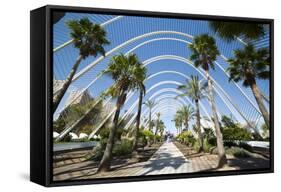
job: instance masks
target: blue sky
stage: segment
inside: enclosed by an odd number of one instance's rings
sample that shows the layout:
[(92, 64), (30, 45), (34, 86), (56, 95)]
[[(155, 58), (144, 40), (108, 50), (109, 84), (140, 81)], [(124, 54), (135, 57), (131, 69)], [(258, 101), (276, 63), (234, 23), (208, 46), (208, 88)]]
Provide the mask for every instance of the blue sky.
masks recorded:
[[(132, 38), (143, 34), (155, 31), (176, 31), (185, 33), (194, 36), (201, 34), (206, 33), (215, 37), (219, 51), (228, 58), (233, 56), (233, 50), (242, 48), (243, 44), (237, 40), (230, 43), (227, 43), (214, 34), (210, 29), (207, 21), (158, 18), (125, 16), (105, 26), (108, 38), (111, 44), (105, 47), (107, 51)], [(140, 39), (127, 45), (99, 63), (76, 81), (71, 84), (68, 93), (72, 90), (78, 89), (82, 89), (90, 83), (102, 70), (106, 68), (111, 56), (120, 53), (125, 53), (142, 42), (158, 38), (167, 38), (162, 40), (150, 42), (140, 47), (134, 51), (142, 62), (154, 57), (162, 55), (173, 55), (189, 59), (191, 53), (186, 44), (182, 42), (173, 40), (171, 38), (181, 39), (192, 43), (192, 39), (176, 34), (159, 34)], [(245, 98), (233, 83), (228, 83), (228, 78), (217, 65), (215, 70), (210, 72), (212, 76), (231, 98), (238, 108), (250, 119), (255, 119), (254, 107)], [(65, 24), (65, 22), (71, 19), (78, 19), (83, 17), (87, 17), (93, 22), (101, 24), (117, 16), (114, 15), (82, 14), (80, 13), (67, 13), (58, 23), (54, 24), (54, 38), (53, 43), (55, 48), (70, 39), (69, 30)], [(54, 53), (54, 77), (57, 79), (65, 79), (77, 57), (79, 52), (72, 44)], [(200, 79), (204, 78), (190, 65), (177, 60), (168, 59), (153, 62), (147, 66), (148, 76), (156, 73), (160, 71), (177, 71), (189, 76), (192, 75), (198, 75)], [(149, 79), (145, 84), (147, 89), (159, 82), (169, 80), (184, 83), (186, 79), (178, 75), (166, 73)], [(103, 76), (88, 89), (93, 97), (97, 96), (114, 82), (109, 77)], [(174, 124), (171, 121), (175, 111), (170, 107), (166, 110), (162, 111), (163, 115), (163, 119), (168, 130), (175, 132)], [(220, 113), (229, 115), (231, 112), (226, 106), (221, 98), (216, 93), (216, 102)], [(171, 84), (164, 84), (152, 90), (152, 91), (145, 96), (144, 100), (148, 99), (152, 94), (159, 90), (167, 88), (177, 88), (177, 85)], [(255, 43), (257, 48), (264, 47), (268, 47), (269, 43), (268, 33), (264, 38)], [(269, 85), (268, 81), (258, 81), (258, 85), (265, 94), (269, 95)], [(80, 64), (78, 72), (97, 58), (90, 56)], [(242, 87), (240, 83), (238, 83), (245, 93), (256, 107), (256, 103), (250, 89)], [(137, 92), (132, 98), (128, 100), (123, 108), (123, 112), (130, 107), (138, 96)], [(228, 64), (219, 56), (216, 61), (226, 70)], [(239, 121), (243, 123), (243, 119), (232, 106), (233, 116)], [(211, 113), (208, 101), (204, 100), (201, 102), (206, 108), (209, 113)], [(66, 94), (58, 109), (61, 110), (68, 95)], [(170, 99), (165, 103), (173, 103), (177, 102)], [(170, 94), (168, 92), (161, 94)]]

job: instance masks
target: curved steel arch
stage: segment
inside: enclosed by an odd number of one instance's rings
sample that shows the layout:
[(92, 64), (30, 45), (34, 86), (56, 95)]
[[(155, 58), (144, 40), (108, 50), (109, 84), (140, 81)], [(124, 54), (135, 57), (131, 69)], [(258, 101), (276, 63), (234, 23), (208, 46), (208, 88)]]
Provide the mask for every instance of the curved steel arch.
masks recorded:
[[(156, 97), (158, 98), (154, 100), (158, 102), (159, 102), (159, 101), (167, 98), (168, 99), (176, 99), (174, 98), (178, 95), (176, 93), (170, 94), (172, 93), (167, 94), (169, 93), (164, 93), (166, 94), (163, 94), (158, 97)], [(149, 113), (149, 108), (145, 108), (147, 109), (143, 110), (142, 115), (143, 117), (148, 115), (146, 114)], [(183, 104), (189, 104), (189, 103), (188, 101), (183, 99), (184, 98), (180, 98), (179, 101)]]
[[(150, 79), (158, 75), (160, 75), (166, 73), (172, 73), (180, 75), (188, 79), (189, 79), (191, 78), (186, 75), (182, 73), (175, 71), (161, 71), (159, 72), (158, 72), (150, 76), (146, 79), (145, 78), (145, 82)], [(129, 100), (134, 93), (132, 92), (130, 92), (128, 96), (127, 101)]]
[[(98, 128), (97, 128), (90, 134), (88, 138), (90, 138), (94, 136), (94, 135), (103, 125), (113, 114), (116, 109), (115, 107), (106, 117), (98, 126)], [(162, 82), (156, 83), (160, 85), (163, 84), (168, 83), (180, 85), (180, 83), (175, 81), (164, 81)], [(122, 121), (125, 117), (126, 114), (125, 114), (121, 117), (120, 121)], [(151, 90), (146, 91), (148, 92)]]
[[(169, 92), (173, 92), (178, 94), (182, 94), (184, 92), (177, 90), (179, 89), (173, 88), (166, 88), (159, 90), (152, 95), (149, 99), (151, 99), (162, 93)], [(204, 106), (203, 104), (202, 106), (201, 102), (199, 106), (202, 108), (202, 109), (206, 116), (208, 116), (209, 119), (211, 119), (211, 116), (210, 118), (209, 114)], [(194, 107), (195, 107), (194, 103), (190, 101), (190, 99), (186, 96), (184, 97), (182, 97), (186, 99), (188, 104), (190, 104)]]
[[(159, 56), (146, 60), (144, 63), (145, 66), (155, 61), (157, 61), (163, 59), (173, 59), (177, 60), (182, 61), (187, 64), (189, 64), (191, 66), (197, 71), (206, 79), (205, 75), (198, 69), (196, 68), (191, 64), (190, 63), (190, 61), (182, 57), (171, 55), (166, 55), (162, 56)], [(235, 115), (226, 103), (223, 97), (218, 93), (220, 97), (227, 106), (231, 112)], [(128, 94), (128, 97), (126, 101), (127, 102), (129, 100), (132, 95), (131, 93), (130, 97)], [(126, 115), (126, 113), (122, 118), (121, 120), (123, 120)], [(153, 86), (149, 89), (154, 88), (152, 87), (159, 85), (157, 84)], [(219, 92), (216, 89), (216, 87), (214, 87), (216, 92)], [(110, 114), (113, 114), (113, 110), (114, 111), (113, 109), (111, 113), (110, 111)], [(108, 99), (106, 103), (110, 102), (109, 101), (109, 99)], [(214, 79), (213, 81), (217, 84), (217, 83)], [(134, 105), (136, 105), (137, 102), (136, 101)], [(110, 116), (107, 116), (107, 118), (110, 118)], [(67, 128), (64, 130), (68, 130), (68, 128)], [(158, 84), (163, 84), (161, 83), (160, 83)], [(60, 138), (59, 136), (58, 138)], [(246, 121), (247, 123), (247, 120)], [(64, 134), (64, 131), (63, 132)]]
[[(180, 85), (182, 84), (176, 81), (161, 81), (163, 82), (159, 82), (150, 87), (146, 92), (147, 94), (156, 87), (161, 86), (159, 85), (170, 84)], [(137, 99), (127, 112), (122, 116), (121, 121), (132, 111), (134, 105), (135, 106), (136, 106), (138, 102), (138, 99)], [(126, 100), (124, 104), (124, 106), (126, 102), (131, 98), (133, 94), (131, 94)]]
[[(205, 79), (207, 79), (204, 73), (193, 65), (191, 64), (189, 60), (179, 56), (171, 55), (165, 55), (161, 56), (157, 56), (147, 60), (143, 62), (144, 64), (144, 66), (146, 66), (156, 61), (164, 59), (172, 59), (180, 61), (185, 63), (189, 65), (193, 68)], [(236, 106), (234, 106), (234, 104), (231, 100), (227, 93), (225, 92), (224, 91), (216, 81), (211, 76), (212, 81), (217, 85), (227, 98), (229, 101), (238, 112), (241, 116), (241, 117), (245, 119), (246, 122), (248, 122), (246, 118), (244, 116)], [(236, 115), (232, 109), (225, 100), (224, 98), (217, 89), (218, 88), (214, 87), (215, 92), (217, 93), (226, 106), (235, 117)], [(131, 107), (131, 108), (137, 105), (137, 104), (138, 99)], [(131, 98), (131, 94), (126, 101), (126, 102)], [(181, 75), (185, 76), (187, 75), (183, 74)], [(155, 86), (154, 84), (152, 87)], [(177, 73), (179, 73), (178, 71)], [(128, 111), (129, 113), (129, 110)]]
[[(84, 71), (86, 72), (82, 72), (83, 70), (80, 71), (81, 73), (81, 75), (87, 72), (87, 70), (89, 70), (102, 60), (113, 52), (124, 46), (141, 38), (145, 38), (144, 37), (153, 35), (158, 34), (167, 34), (165, 33), (172, 34), (176, 34), (191, 38), (191, 39), (194, 37), (188, 34), (176, 31), (156, 31), (154, 32), (148, 33), (138, 36), (127, 41), (119, 45), (113, 49), (106, 53), (108, 53), (109, 54), (104, 57), (102, 56), (84, 68), (85, 69)], [(261, 116), (260, 112), (254, 104), (250, 99), (244, 92), (239, 85), (235, 82), (234, 83), (238, 88), (240, 91), (244, 96), (250, 103)], [(157, 39), (158, 38), (150, 40), (149, 40), (142, 43), (133, 48), (132, 51), (141, 46), (147, 43), (159, 40), (159, 38)], [(93, 84), (96, 80), (102, 76), (102, 74), (100, 74), (85, 88), (81, 92), (81, 94)], [(191, 43), (189, 42), (181, 39), (175, 38), (167, 38), (165, 39), (172, 40), (183, 42), (189, 44)], [(225, 70), (221, 67), (217, 61), (215, 61), (215, 62), (224, 73), (225, 74), (229, 77), (229, 76)], [(227, 61), (227, 58), (223, 55), (221, 55), (222, 58)], [(73, 80), (74, 82), (76, 79), (76, 77), (74, 77)], [(79, 76), (78, 72), (77, 75), (78, 76)], [(128, 54), (129, 52), (125, 53)], [(101, 59), (100, 61), (98, 60)], [(242, 116), (240, 113), (239, 114)]]
[[(137, 114), (133, 115), (131, 119), (129, 120), (124, 129), (126, 129), (130, 127), (134, 121), (136, 117), (136, 115)], [(184, 103), (178, 100), (175, 101), (177, 102), (176, 103), (181, 105), (179, 106), (184, 106)], [(162, 98), (162, 100), (165, 99), (171, 99), (171, 97), (165, 97), (167, 98)], [(168, 104), (171, 106), (174, 106), (170, 104)]]
[[(152, 120), (156, 118), (156, 113), (160, 112), (161, 110), (161, 112), (165, 111), (166, 112), (165, 110), (170, 110), (168, 111), (175, 110), (174, 112), (176, 112), (176, 109), (171, 107), (174, 107), (171, 105), (165, 105), (167, 106), (163, 106), (156, 109), (155, 110), (152, 115)], [(149, 123), (148, 119), (143, 125), (146, 129), (147, 128), (149, 124)], [(179, 107), (178, 105), (177, 107)]]
[[(127, 44), (128, 44), (137, 40), (145, 37), (157, 34), (176, 34), (188, 37), (192, 39), (193, 37), (191, 35), (176, 31), (157, 31), (149, 33), (148, 33), (138, 36), (127, 41), (119, 45), (113, 49), (106, 53), (109, 54), (105, 56), (107, 56), (114, 52), (115, 51), (121, 48)], [(79, 72), (76, 77), (74, 77), (73, 81), (75, 81), (75, 78), (80, 76), (87, 72), (87, 70), (91, 69), (93, 67), (98, 63), (102, 60), (103, 60), (104, 57), (101, 58), (102, 57), (99, 58)], [(235, 108), (244, 119), (248, 122), (244, 117), (244, 115), (237, 110), (236, 107)], [(98, 76), (95, 80), (91, 81), (93, 82), (101, 76)], [(230, 99), (231, 104), (233, 105), (232, 101)], [(90, 82), (90, 84), (87, 88), (92, 84)], [(258, 109), (257, 111), (259, 113), (260, 113)], [(224, 92), (223, 88), (222, 91)], [(252, 106), (256, 107), (255, 105)], [(100, 61), (99, 60), (100, 58)]]
[[(212, 124), (211, 126), (211, 123), (207, 121), (203, 118), (202, 118), (199, 120), (203, 123), (201, 125), (203, 128), (203, 124), (208, 126), (209, 127), (214, 128)], [(155, 110), (153, 115), (151, 116), (155, 116), (155, 113), (159, 111), (157, 111)], [(147, 125), (148, 121), (147, 122), (146, 120), (145, 125)], [(156, 109), (159, 110), (161, 109)], [(161, 110), (162, 112), (162, 109)]]
[[(63, 48), (72, 43), (73, 43), (73, 39), (69, 39), (71, 40), (65, 42), (53, 49), (53, 52), (55, 52)], [(123, 17), (125, 16), (117, 16), (113, 18), (108, 20), (101, 24), (99, 25), (101, 26), (105, 26), (113, 22), (122, 18)]]
[[(194, 66), (191, 61), (185, 58), (179, 56), (171, 55), (164, 55), (160, 56), (157, 56), (153, 58), (146, 60), (148, 63), (149, 64), (151, 62), (163, 59), (172, 59), (176, 60), (181, 61), (189, 65), (195, 69), (204, 79), (207, 79), (205, 75), (202, 71), (202, 69), (199, 69)], [(248, 124), (250, 124), (247, 119), (244, 115), (239, 109), (233, 102), (231, 98), (224, 90), (217, 81), (210, 76), (211, 80), (215, 83), (214, 89), (218, 94), (223, 101), (225, 102), (225, 101), (219, 92), (216, 87), (216, 85), (219, 89), (228, 100), (231, 104), (241, 116)], [(261, 115), (259, 110), (257, 109), (255, 105), (252, 105), (258, 114)], [(148, 64), (144, 63), (145, 66)], [(229, 110), (232, 112), (233, 112), (231, 109)]]
[[(181, 98), (175, 98), (178, 96), (175, 94), (170, 94), (172, 93), (168, 94), (165, 94), (161, 95), (154, 100), (154, 101), (158, 103), (160, 99), (161, 100), (164, 98), (168, 98), (178, 100), (182, 102), (182, 103), (186, 103), (185, 100), (184, 100)], [(142, 114), (145, 115), (148, 111), (149, 113), (149, 108), (146, 108), (143, 112)]]
[[(157, 104), (157, 108), (159, 104), (159, 101), (162, 101), (164, 99), (175, 99), (176, 101), (175, 97), (178, 95), (176, 93), (172, 94), (170, 92), (170, 94), (163, 92), (166, 94), (163, 94), (158, 97), (153, 101), (156, 101), (158, 105)], [(188, 104), (190, 104), (188, 100), (184, 100), (183, 98), (178, 98), (177, 100), (179, 100), (183, 105)], [(148, 112), (149, 114), (149, 108), (146, 108), (144, 111), (143, 109), (142, 116), (146, 116), (147, 114)]]
[[(126, 55), (132, 52), (142, 46), (149, 43), (156, 41), (168, 40), (182, 42), (188, 44), (192, 44), (191, 42), (178, 38), (155, 38), (153, 39), (147, 40), (139, 44), (131, 49), (127, 52), (126, 51)], [(252, 101), (248, 96), (242, 89), (239, 85), (239, 84), (234, 81), (231, 81), (238, 89), (251, 104), (252, 105), (255, 107), (256, 107)], [(229, 75), (223, 67), (216, 61), (215, 62), (215, 63), (229, 79), (230, 76)], [(221, 58), (226, 61), (227, 64), (228, 62), (228, 58), (225, 56), (221, 54)], [(264, 97), (266, 101), (268, 101), (266, 97)]]
[[(161, 81), (163, 82), (159, 82), (150, 87), (147, 91), (147, 93), (148, 93), (155, 88), (159, 86), (165, 84), (169, 84), (180, 85), (182, 84), (177, 81)], [(138, 102), (138, 98), (134, 103), (135, 104), (132, 104), (128, 111), (125, 113), (121, 119), (121, 122), (127, 115), (127, 114), (131, 113), (134, 108), (134, 106), (135, 108)], [(188, 99), (190, 98), (186, 97), (193, 106), (194, 104)], [(127, 98), (125, 103), (129, 100), (129, 96), (128, 99)], [(130, 98), (132, 96), (131, 94)]]
[[(116, 21), (117, 20), (118, 20), (124, 17), (125, 16), (118, 15), (120, 16), (117, 16), (99, 25), (104, 26)], [(73, 39), (72, 39), (68, 41), (67, 41), (59, 46), (53, 49), (53, 52), (55, 52), (59, 50), (60, 49), (61, 49), (70, 44), (73, 43)], [(247, 44), (244, 40), (239, 37), (236, 37), (237, 40), (244, 45), (248, 45)]]
[(174, 31), (169, 31), (163, 30), (165, 31), (155, 31), (143, 34), (130, 39), (120, 44), (114, 48), (109, 51), (105, 53), (105, 56), (101, 56), (91, 63), (79, 71), (73, 78), (72, 82), (76, 81), (77, 79), (92, 68), (97, 64), (103, 60), (106, 57), (110, 55), (114, 52), (124, 47), (129, 44), (138, 40), (141, 39), (151, 36), (161, 34), (173, 34), (180, 35), (191, 39), (194, 37), (190, 35), (182, 32)]
[[(174, 88), (163, 88), (165, 89), (161, 89), (156, 92), (151, 96), (150, 96), (149, 100), (150, 100), (163, 92), (173, 91), (174, 92), (180, 94), (184, 92), (178, 90)], [(203, 111), (207, 117), (211, 120), (211, 118), (205, 107), (200, 102), (199, 105), (203, 110)], [(132, 112), (135, 107), (133, 105), (127, 112), (127, 114), (124, 114), (122, 118), (122, 121), (125, 117), (125, 115), (127, 116), (128, 114)], [(195, 107), (194, 103), (190, 101), (190, 99), (187, 96), (183, 98), (186, 98), (188, 104), (190, 104), (194, 107)], [(136, 114), (135, 116), (134, 114), (133, 118), (132, 116), (130, 122), (135, 119)], [(219, 112), (219, 116), (221, 116), (220, 114)], [(136, 102), (137, 104), (137, 101)]]
[[(145, 67), (153, 62), (164, 59), (173, 59), (184, 62), (184, 63), (188, 64), (194, 68), (197, 72), (206, 79), (205, 75), (202, 71), (195, 67), (193, 67), (195, 66), (189, 63), (192, 62), (184, 58), (179, 56), (169, 55), (165, 55), (161, 56), (157, 56), (149, 59), (143, 62)], [(215, 87), (214, 88), (216, 92), (217, 92), (219, 96), (222, 100), (233, 115), (235, 115), (235, 114), (232, 109), (225, 100)], [(229, 96), (224, 91), (216, 81), (211, 77), (211, 78), (216, 84), (225, 94), (229, 101), (230, 100), (231, 100)], [(132, 91), (131, 93), (130, 91), (130, 95), (127, 99), (127, 102), (131, 97)], [(183, 76), (189, 79), (189, 77), (184, 74), (181, 74)], [(180, 73), (181, 72), (176, 72), (176, 74), (180, 74)], [(230, 101), (232, 105), (233, 105), (232, 101)], [(243, 116), (239, 113), (243, 118), (245, 117)], [(147, 80), (151, 78), (150, 76)], [(162, 74), (159, 72), (158, 72), (158, 73)], [(133, 104), (136, 105), (136, 104), (137, 103)], [(155, 73), (154, 76), (156, 75)], [(235, 107), (234, 108), (237, 110)]]

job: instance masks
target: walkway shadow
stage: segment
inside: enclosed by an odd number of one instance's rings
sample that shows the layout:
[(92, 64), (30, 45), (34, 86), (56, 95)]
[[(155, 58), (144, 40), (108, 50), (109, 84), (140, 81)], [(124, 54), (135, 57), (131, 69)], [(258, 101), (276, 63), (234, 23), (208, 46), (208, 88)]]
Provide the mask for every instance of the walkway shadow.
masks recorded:
[(228, 159), (228, 166), (229, 168), (225, 167), (227, 168), (218, 168), (218, 167), (206, 169), (199, 171), (200, 172), (207, 172), (218, 171), (222, 171), (233, 170), (233, 169), (228, 169), (233, 167), (235, 171), (236, 170), (247, 170), (258, 169), (269, 168), (270, 166), (270, 162), (268, 159), (256, 158), (248, 157), (250, 158), (238, 158)]
[(234, 167), (240, 169), (252, 169), (269, 168), (270, 166), (270, 161), (268, 159), (258, 158), (235, 158), (233, 159), (229, 159), (228, 161), (228, 165), (232, 167)]
[(140, 174), (142, 175), (146, 175), (155, 172), (159, 171), (159, 172), (165, 168), (169, 168), (170, 167), (174, 169), (175, 171), (179, 169), (183, 164), (188, 163), (189, 163), (185, 158), (180, 156), (176, 157), (172, 157), (170, 153), (166, 153), (164, 152), (162, 153), (157, 155), (157, 156), (152, 158), (149, 163), (143, 166), (143, 169), (148, 169), (142, 173)]

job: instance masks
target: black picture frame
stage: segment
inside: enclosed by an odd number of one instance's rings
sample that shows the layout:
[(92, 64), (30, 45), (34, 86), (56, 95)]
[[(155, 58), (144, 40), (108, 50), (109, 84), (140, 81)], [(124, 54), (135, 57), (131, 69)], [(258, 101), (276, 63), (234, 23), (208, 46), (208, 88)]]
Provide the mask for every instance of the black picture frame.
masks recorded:
[[(30, 54), (31, 63), (30, 70), (31, 78), (30, 83), (31, 87), (30, 94), (30, 110), (31, 108), (30, 117), (30, 180), (41, 185), (50, 187), (55, 186), (63, 186), (89, 184), (126, 182), (169, 179), (191, 178), (216, 176), (239, 175), (245, 174), (274, 173), (274, 82), (274, 19), (267, 19), (240, 17), (232, 17), (208, 15), (185, 14), (181, 13), (156, 12), (129, 10), (107, 9), (100, 8), (78, 7), (64, 6), (48, 5), (34, 10), (30, 11), (30, 43), (31, 47)], [(264, 169), (246, 170), (234, 171), (212, 172), (204, 172), (180, 174), (172, 175), (144, 176), (120, 177), (73, 181), (69, 180), (65, 181), (52, 181), (52, 150), (53, 146), (52, 133), (52, 117), (51, 113), (52, 109), (52, 74), (52, 53), (53, 49), (52, 40), (52, 11), (100, 13), (116, 15), (159, 17), (167, 18), (216, 20), (229, 21), (266, 23), (270, 25), (270, 50), (271, 58), (270, 97), (270, 169)]]

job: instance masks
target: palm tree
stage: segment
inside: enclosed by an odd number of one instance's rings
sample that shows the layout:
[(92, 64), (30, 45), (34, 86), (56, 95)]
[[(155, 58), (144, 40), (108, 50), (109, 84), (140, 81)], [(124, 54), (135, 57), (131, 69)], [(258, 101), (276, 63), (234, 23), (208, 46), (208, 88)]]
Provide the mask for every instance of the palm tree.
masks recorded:
[(151, 100), (147, 100), (144, 104), (149, 108), (149, 129), (151, 132), (152, 128), (152, 122), (151, 117), (152, 119), (151, 115), (153, 115), (151, 113), (153, 108), (157, 103), (156, 102)]
[(157, 113), (156, 114), (157, 118), (155, 122), (155, 131), (154, 138), (154, 142), (155, 144), (157, 140), (156, 139), (159, 128), (160, 123), (161, 119), (160, 120), (161, 113), (159, 112)]
[(252, 23), (232, 22), (216, 21), (212, 21), (209, 23), (211, 28), (214, 32), (218, 33), (220, 37), (228, 41), (231, 41), (238, 37), (243, 35), (246, 38), (250, 40), (251, 39), (256, 39), (264, 35), (265, 33), (265, 29), (264, 24)]
[(175, 119), (171, 120), (175, 122), (175, 126), (177, 130), (177, 134), (180, 134), (182, 130), (181, 131), (182, 127), (182, 123), (183, 125), (182, 119), (178, 113), (177, 112), (174, 116), (174, 118)]
[(79, 49), (79, 55), (76, 60), (62, 87), (57, 94), (55, 94), (53, 102), (53, 113), (55, 112), (61, 100), (72, 81), (73, 78), (78, 68), (81, 61), (89, 56), (95, 56), (95, 57), (99, 54), (105, 55), (105, 51), (103, 46), (108, 45), (110, 42), (106, 38), (106, 32), (100, 25), (92, 23), (88, 18), (83, 18), (79, 20), (71, 20), (67, 22), (67, 26), (70, 28), (71, 32), (70, 34), (73, 39), (74, 46)]
[(146, 69), (138, 59), (135, 54), (131, 54), (127, 56), (120, 54), (121, 55), (114, 56), (111, 60), (108, 68), (103, 71), (103, 73), (111, 76), (114, 81), (115, 79), (115, 84), (111, 87), (109, 92), (113, 97), (117, 97), (116, 106), (116, 110), (114, 115), (112, 124), (110, 127), (109, 139), (108, 137), (106, 148), (99, 166), (98, 171), (108, 171), (110, 168), (110, 163), (112, 155), (112, 150), (113, 148), (115, 135), (118, 125), (120, 111), (126, 100), (127, 94), (128, 92), (139, 88), (139, 83), (144, 81), (146, 77)]
[(270, 56), (267, 48), (263, 48), (256, 51), (253, 45), (250, 44), (245, 46), (243, 50), (234, 50), (234, 58), (229, 59), (228, 61), (230, 65), (227, 70), (230, 76), (229, 80), (233, 80), (236, 82), (243, 81), (243, 86), (250, 87), (253, 93), (265, 122), (268, 127), (270, 126), (269, 114), (263, 102), (263, 97), (260, 90), (257, 85), (256, 79), (268, 79), (270, 75), (269, 69), (270, 61)]
[(189, 122), (192, 118), (193, 120), (194, 114), (194, 109), (190, 106), (192, 105), (187, 105), (189, 106), (184, 106), (182, 107), (176, 112), (180, 118), (181, 118), (186, 130), (188, 130), (189, 124)]
[(184, 93), (179, 95), (180, 97), (189, 96), (195, 104), (196, 106), (196, 123), (198, 135), (199, 145), (200, 146), (198, 151), (201, 152), (203, 151), (203, 138), (201, 130), (201, 125), (200, 121), (201, 117), (200, 118), (199, 100), (203, 99), (205, 96), (206, 88), (207, 84), (200, 81), (199, 80), (198, 76), (191, 76), (191, 79), (186, 81), (186, 84), (185, 84), (178, 86), (178, 89), (184, 91)]
[(163, 141), (163, 134), (166, 127), (165, 126), (164, 122), (161, 120), (160, 121), (158, 127), (159, 133), (160, 131), (161, 141)]
[(133, 147), (132, 146), (133, 151), (137, 152), (137, 148), (138, 138), (140, 122), (141, 114), (143, 96), (145, 95), (145, 90), (146, 92), (145, 88), (144, 83), (143, 81), (140, 81), (138, 85), (139, 93), (138, 110), (136, 118), (136, 127), (134, 132), (134, 136)]
[(209, 74), (209, 70), (210, 68), (215, 69), (214, 62), (219, 54), (219, 52), (217, 48), (216, 43), (214, 38), (206, 34), (204, 34), (194, 38), (193, 42), (189, 47), (193, 53), (190, 57), (190, 59), (195, 62), (194, 63), (195, 67), (201, 67), (205, 72), (207, 78), (208, 84), (208, 88), (209, 102), (210, 100), (213, 115), (216, 134), (217, 141), (218, 155), (218, 167), (221, 167), (228, 163), (227, 162), (227, 161), (223, 144), (223, 139), (222, 135), (218, 118), (216, 106), (214, 98), (213, 87), (213, 83), (211, 79)]

